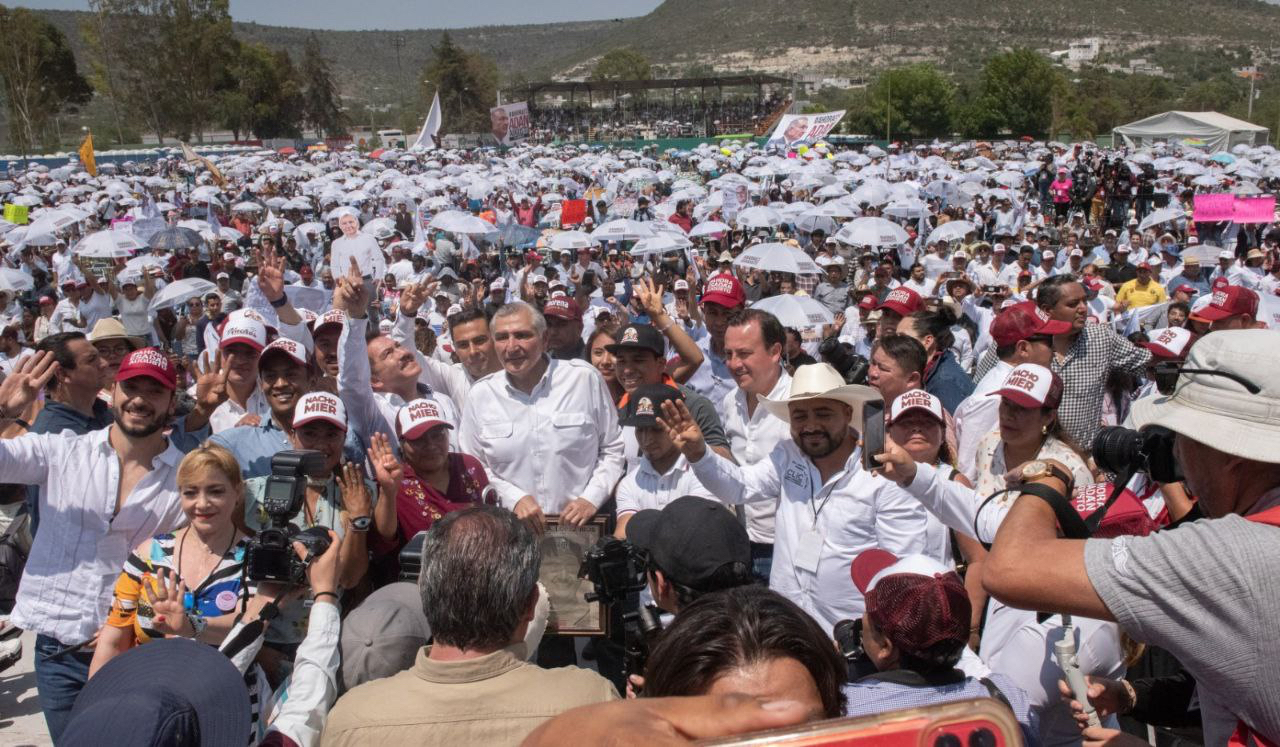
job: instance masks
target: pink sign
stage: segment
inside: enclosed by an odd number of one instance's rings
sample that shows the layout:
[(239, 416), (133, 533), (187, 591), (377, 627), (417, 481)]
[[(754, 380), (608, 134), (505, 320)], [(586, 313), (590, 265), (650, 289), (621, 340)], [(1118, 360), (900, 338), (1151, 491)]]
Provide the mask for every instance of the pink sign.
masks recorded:
[(1274, 219), (1276, 197), (1272, 195), (1251, 197), (1238, 197), (1234, 204), (1234, 222), (1244, 224), (1271, 223)]
[(1229, 221), (1234, 220), (1234, 210), (1235, 196), (1229, 193), (1218, 193), (1216, 194), (1196, 194), (1194, 198), (1193, 219), (1197, 222), (1206, 222)]

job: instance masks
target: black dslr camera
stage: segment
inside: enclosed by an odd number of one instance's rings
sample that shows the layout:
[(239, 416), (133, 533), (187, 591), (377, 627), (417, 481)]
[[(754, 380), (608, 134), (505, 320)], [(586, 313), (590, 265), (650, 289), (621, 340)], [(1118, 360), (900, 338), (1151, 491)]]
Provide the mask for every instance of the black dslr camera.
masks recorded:
[(604, 537), (585, 552), (579, 576), (591, 580), (594, 590), (586, 594), (586, 601), (612, 605), (627, 602), (634, 610), (623, 613), (624, 633), (624, 663), (626, 674), (643, 674), (651, 643), (662, 629), (657, 608), (639, 604), (639, 594), (647, 585), (648, 559), (646, 553), (629, 542), (613, 537)]
[(839, 650), (847, 665), (847, 682), (855, 682), (878, 671), (875, 665), (865, 651), (861, 639), (863, 622), (860, 618), (841, 620), (834, 626), (833, 635)]
[(307, 450), (286, 450), (274, 455), (271, 463), (272, 471), (267, 479), (262, 504), (271, 524), (250, 540), (245, 552), (245, 566), (248, 579), (255, 582), (271, 582), (294, 586), (305, 586), (307, 564), (293, 551), (292, 542), (301, 542), (314, 557), (323, 554), (330, 547), (330, 538), (325, 527), (314, 527), (303, 531), (289, 521), (303, 508), (307, 477), (318, 479), (326, 477), (325, 458), (320, 452)]
[(833, 336), (823, 340), (819, 347), (819, 353), (823, 361), (828, 363), (837, 370), (848, 384), (866, 384), (868, 376), (869, 364), (866, 358), (855, 353), (852, 346), (847, 343), (841, 342), (837, 337)]
[(1096, 437), (1091, 450), (1095, 463), (1105, 472), (1119, 476), (1126, 476), (1125, 482), (1135, 474), (1140, 472), (1146, 474), (1159, 483), (1181, 482), (1184, 478), (1173, 452), (1174, 432), (1159, 426), (1149, 426), (1139, 431), (1115, 426), (1102, 428)]

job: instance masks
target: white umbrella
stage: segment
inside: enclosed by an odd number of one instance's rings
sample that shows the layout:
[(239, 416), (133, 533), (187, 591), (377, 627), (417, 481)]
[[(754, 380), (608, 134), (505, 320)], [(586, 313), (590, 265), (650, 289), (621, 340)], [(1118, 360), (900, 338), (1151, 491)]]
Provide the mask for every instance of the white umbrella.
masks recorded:
[(927, 243), (931, 244), (939, 241), (948, 242), (959, 240), (963, 240), (964, 236), (971, 231), (977, 232), (977, 227), (969, 221), (952, 220), (942, 225), (933, 230), (928, 236)]
[(134, 274), (141, 274), (146, 268), (155, 267), (164, 268), (170, 255), (158, 256), (151, 254), (145, 254), (129, 260), (125, 265), (125, 271)]
[(199, 298), (218, 289), (214, 283), (200, 278), (185, 278), (168, 284), (154, 296), (149, 306), (149, 310), (153, 312), (161, 309), (178, 307), (194, 298)]
[(1163, 223), (1176, 221), (1185, 217), (1184, 211), (1179, 207), (1167, 207), (1154, 210), (1147, 215), (1141, 222), (1139, 226), (1139, 232), (1145, 231), (1148, 228), (1159, 225)]
[(782, 272), (797, 274), (824, 274), (820, 267), (801, 250), (781, 243), (772, 242), (755, 245), (749, 248), (732, 261), (735, 266), (765, 271)]
[(257, 204), (257, 203), (245, 201), (245, 202), (236, 203), (231, 207), (232, 212), (259, 212), (262, 210), (262, 206)]
[(762, 228), (773, 228), (784, 223), (782, 216), (774, 209), (764, 206), (754, 206), (742, 210), (737, 213), (736, 220), (737, 225), (741, 228), (755, 229)]
[(472, 235), (486, 235), (497, 232), (496, 226), (478, 217), (456, 210), (449, 210), (439, 213), (431, 219), (429, 226), (448, 232)]
[(828, 235), (836, 230), (836, 223), (831, 217), (818, 213), (814, 211), (810, 211), (799, 216), (792, 220), (792, 223), (797, 230), (810, 233), (816, 230), (819, 230)]
[(680, 250), (692, 245), (686, 238), (665, 232), (655, 236), (637, 241), (629, 250), (633, 256), (647, 256), (664, 254), (668, 252)]
[(720, 221), (709, 220), (698, 224), (688, 233), (689, 237), (694, 238), (705, 237), (728, 232), (732, 230), (730, 226)]
[(918, 218), (922, 213), (927, 213), (928, 207), (923, 201), (917, 198), (909, 198), (892, 202), (884, 208), (883, 212), (887, 215), (899, 218)]
[(654, 237), (655, 232), (648, 222), (641, 222), (624, 218), (605, 222), (592, 231), (590, 236), (597, 241), (603, 242), (610, 241), (634, 241)]
[(548, 243), (549, 248), (556, 251), (567, 250), (573, 251), (595, 246), (600, 242), (584, 231), (571, 230), (561, 232), (553, 236)]
[(909, 238), (905, 230), (897, 224), (884, 218), (874, 217), (862, 217), (851, 221), (834, 235), (837, 240), (850, 245), (875, 246), (876, 247), (898, 245), (906, 242)]
[(78, 243), (73, 249), (73, 253), (83, 257), (98, 258), (109, 258), (128, 257), (145, 246), (130, 232), (107, 229), (91, 234)]
[(34, 290), (34, 283), (32, 277), (17, 269), (5, 267), (0, 267), (0, 290), (18, 293), (26, 291)]
[(820, 327), (834, 322), (834, 316), (827, 307), (809, 295), (782, 294), (762, 299), (752, 304), (750, 307), (772, 313), (784, 326), (798, 330)]

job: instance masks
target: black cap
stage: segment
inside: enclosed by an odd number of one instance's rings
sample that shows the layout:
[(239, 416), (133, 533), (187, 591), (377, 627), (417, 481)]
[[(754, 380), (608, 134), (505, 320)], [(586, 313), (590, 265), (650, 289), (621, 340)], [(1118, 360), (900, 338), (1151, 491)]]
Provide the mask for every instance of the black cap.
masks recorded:
[(684, 496), (673, 501), (660, 510), (649, 509), (637, 512), (626, 526), (626, 539), (648, 552), (651, 560), (672, 581), (696, 590), (711, 590), (703, 588), (718, 570), (731, 563), (742, 563), (744, 574), (751, 566), (750, 544), (745, 528), (725, 505), (702, 497)]
[(623, 328), (617, 339), (616, 343), (606, 346), (607, 352), (614, 354), (625, 349), (645, 349), (653, 352), (660, 357), (665, 357), (665, 341), (661, 333), (653, 325), (643, 324), (630, 324)]
[(662, 414), (661, 405), (664, 402), (684, 399), (682, 393), (677, 389), (665, 384), (653, 384), (640, 386), (628, 396), (628, 401), (619, 421), (621, 426), (642, 427), (653, 427), (657, 425), (657, 418)]

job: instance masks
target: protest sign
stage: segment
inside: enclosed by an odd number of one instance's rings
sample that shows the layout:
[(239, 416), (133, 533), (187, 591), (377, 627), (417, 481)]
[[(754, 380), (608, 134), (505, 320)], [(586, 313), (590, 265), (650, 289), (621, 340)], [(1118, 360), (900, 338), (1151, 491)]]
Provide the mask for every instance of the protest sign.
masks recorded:
[(844, 115), (845, 110), (810, 114), (786, 115), (781, 118), (766, 145), (784, 145), (788, 146), (801, 141), (813, 143), (829, 134)]
[(561, 227), (575, 226), (581, 224), (586, 216), (586, 212), (587, 204), (585, 200), (564, 200), (561, 205)]
[(1274, 220), (1276, 196), (1272, 195), (1249, 197), (1237, 197), (1234, 204), (1234, 222), (1240, 224), (1270, 223)]
[(1206, 222), (1229, 221), (1233, 219), (1235, 195), (1227, 193), (1218, 194), (1198, 194), (1194, 196), (1193, 220), (1197, 222)]
[(490, 110), (491, 116), (491, 130), (500, 145), (509, 145), (521, 142), (527, 138), (529, 133), (529, 115), (527, 102), (518, 102), (495, 107)]

